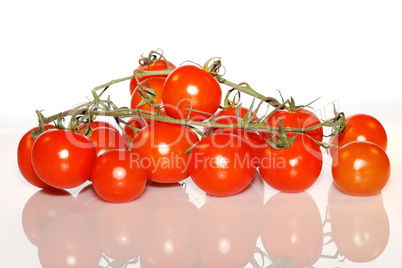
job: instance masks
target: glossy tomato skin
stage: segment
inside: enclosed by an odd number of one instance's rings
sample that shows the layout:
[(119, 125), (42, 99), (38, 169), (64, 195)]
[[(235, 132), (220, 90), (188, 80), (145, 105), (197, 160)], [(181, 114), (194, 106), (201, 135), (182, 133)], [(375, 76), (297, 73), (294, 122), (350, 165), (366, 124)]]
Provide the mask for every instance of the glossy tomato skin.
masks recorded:
[[(232, 128), (228, 127), (229, 128), (212, 128), (208, 131), (211, 131), (216, 134), (223, 133), (227, 133), (236, 135), (240, 137), (246, 141), (252, 148), (254, 152), (254, 156), (258, 158), (259, 156), (260, 151), (265, 143), (263, 139), (257, 131), (248, 130), (236, 128)], [(215, 123), (221, 124), (234, 125), (238, 124), (237, 120), (235, 116), (220, 116), (222, 117), (216, 118)]]
[(94, 144), (96, 150), (97, 156), (98, 156), (107, 151), (107, 150), (118, 149), (123, 149), (127, 147), (128, 143), (124, 137), (116, 130), (112, 128), (104, 127), (99, 127), (92, 130), (92, 134), (89, 138)]
[[(192, 109), (211, 114), (212, 115), (191, 111), (190, 120), (203, 121), (207, 119), (216, 112), (219, 107), (221, 102), (222, 92), (219, 84), (215, 78), (206, 71), (196, 66), (190, 65), (185, 65), (177, 68), (168, 76), (165, 82), (162, 98), (166, 110), (169, 115), (177, 119), (187, 118), (189, 111), (185, 109), (190, 109), (192, 102)], [(175, 107), (179, 104), (178, 108)]]
[[(290, 128), (307, 128), (315, 125), (321, 123), (320, 119), (311, 111), (305, 109), (301, 109), (294, 112), (287, 110), (283, 109), (277, 111), (270, 117), (266, 123), (266, 125), (270, 126), (279, 127), (279, 119), (281, 119), (285, 127)], [(323, 131), (322, 127), (317, 129), (306, 132), (310, 137), (317, 141), (322, 141), (323, 137)]]
[[(215, 118), (218, 118), (224, 116), (236, 116), (236, 112), (237, 106), (233, 106), (233, 107), (222, 109), (215, 113)], [(245, 107), (241, 107), (239, 113), (239, 117), (243, 119), (247, 114), (249, 111), (249, 109)], [(257, 120), (259, 118), (255, 115), (253, 118), (253, 121)]]
[[(364, 114), (356, 114), (350, 116), (346, 118), (347, 124), (345, 130), (341, 133), (335, 136), (331, 137), (330, 143), (341, 147), (346, 144), (355, 141), (366, 141), (374, 143), (381, 147), (385, 152), (387, 148), (387, 135), (385, 130), (383, 126), (377, 119), (370, 115)], [(338, 148), (334, 147), (330, 147), (330, 151), (332, 158), (338, 150)]]
[(36, 140), (32, 148), (32, 163), (35, 171), (42, 181), (56, 188), (65, 189), (77, 187), (89, 179), (92, 167), (97, 157), (95, 147), (91, 140), (82, 134), (67, 130), (59, 130), (53, 129), (44, 132)]
[[(136, 128), (140, 129), (144, 128), (147, 124), (142, 119), (138, 118), (131, 118), (126, 122), (130, 125)], [(126, 133), (129, 143), (130, 143), (133, 141), (135, 134), (133, 130), (128, 125), (124, 125), (124, 132)]]
[(133, 151), (141, 163), (142, 166), (147, 169), (149, 179), (156, 182), (167, 183), (178, 182), (185, 179), (189, 176), (187, 165), (189, 155), (184, 153), (194, 144), (199, 141), (198, 135), (189, 128), (182, 125), (158, 122), (155, 122), (145, 127), (137, 133), (132, 145)]
[(347, 144), (340, 148), (333, 158), (332, 167), (332, 174), (335, 183), (338, 188), (345, 193), (350, 195), (365, 196), (370, 196), (380, 193), (387, 183), (390, 176), (390, 162), (388, 157), (382, 148), (375, 144), (368, 142), (356, 141)]
[(266, 183), (275, 189), (284, 192), (301, 192), (312, 186), (318, 178), (321, 172), (323, 163), (321, 150), (317, 144), (310, 136), (303, 134), (299, 134), (298, 136), (289, 148), (278, 149), (274, 149), (268, 144), (261, 150), (260, 157), (260, 163), (259, 170), (262, 177)]
[[(165, 70), (168, 68), (166, 62), (163, 60), (158, 60), (149, 65), (141, 66), (143, 65), (141, 65), (136, 68), (142, 70), (147, 71), (156, 71)], [(138, 84), (135, 78), (134, 78), (130, 80), (130, 94), (131, 96), (136, 88), (137, 88)], [(167, 77), (167, 75), (153, 75), (151, 76), (147, 76), (139, 77), (138, 79), (140, 83), (146, 79), (153, 77)], [(176, 69), (176, 66), (169, 61), (168, 62), (169, 64), (172, 69)]]
[[(156, 106), (157, 105), (161, 105), (160, 112), (161, 110), (161, 115), (167, 115), (167, 114), (164, 107), (162, 103), (162, 96), (164, 83), (166, 79), (165, 77), (153, 77), (146, 79), (141, 83), (143, 92), (146, 92), (145, 84), (146, 84), (152, 89), (156, 91), (156, 94), (154, 99), (153, 100)], [(142, 96), (140, 95), (138, 86), (137, 86), (134, 91), (131, 98), (131, 109), (138, 109), (150, 111), (156, 114), (158, 109), (150, 106), (148, 103), (139, 106), (139, 105), (142, 101)], [(148, 123), (152, 121), (153, 120), (147, 120)], [(150, 112), (149, 115), (153, 115)]]
[[(18, 145), (17, 154), (17, 161), (19, 169), (23, 177), (31, 184), (37, 187), (42, 188), (49, 188), (50, 186), (42, 181), (38, 176), (35, 171), (32, 165), (32, 161), (31, 154), (33, 145), (35, 141), (32, 137), (31, 133), (39, 127), (35, 127), (26, 132), (21, 139)], [(51, 125), (46, 125), (44, 130), (52, 129), (55, 127)]]
[(257, 164), (254, 161), (254, 153), (251, 147), (244, 140), (237, 136), (231, 134), (223, 133), (209, 136), (201, 140), (192, 150), (190, 154), (189, 170), (191, 178), (200, 189), (211, 195), (218, 196), (229, 196), (240, 192), (248, 186), (253, 178)]
[(131, 151), (114, 149), (106, 152), (99, 156), (94, 165), (92, 170), (91, 177), (92, 183), (95, 190), (104, 200), (116, 203), (123, 203), (131, 201), (137, 198), (144, 190), (147, 180), (147, 176), (146, 172), (134, 158)]

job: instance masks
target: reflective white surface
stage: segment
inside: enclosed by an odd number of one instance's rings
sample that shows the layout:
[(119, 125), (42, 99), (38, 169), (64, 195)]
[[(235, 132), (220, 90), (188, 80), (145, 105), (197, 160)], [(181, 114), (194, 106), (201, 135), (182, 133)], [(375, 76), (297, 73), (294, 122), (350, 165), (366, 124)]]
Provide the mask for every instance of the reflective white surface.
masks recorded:
[(62, 267), (62, 261), (68, 267), (97, 267), (111, 267), (109, 263), (113, 263), (120, 267), (170, 267), (290, 267), (293, 262), (301, 266), (328, 267), (361, 267), (362, 263), (367, 267), (396, 267), (400, 260), (400, 242), (402, 238), (402, 215), (400, 207), (402, 203), (402, 159), (400, 155), (402, 126), (386, 126), (389, 139), (388, 154), (391, 160), (392, 169), (390, 181), (380, 195), (372, 197), (353, 197), (342, 194), (333, 186), (329, 166), (325, 164), (320, 178), (308, 191), (298, 194), (285, 194), (277, 192), (265, 184), (257, 173), (251, 186), (245, 191), (233, 197), (221, 198), (206, 196), (188, 179), (181, 184), (165, 186), (150, 184), (139, 200), (126, 204), (110, 204), (99, 199), (89, 184), (67, 191), (50, 192), (42, 191), (26, 183), (19, 173), (16, 163), (16, 150), (18, 142), (24, 131), (2, 132), (0, 141), (2, 170), (0, 197), (0, 211), (2, 218), (0, 225), (0, 249), (3, 267), (38, 267), (47, 263), (52, 267)]

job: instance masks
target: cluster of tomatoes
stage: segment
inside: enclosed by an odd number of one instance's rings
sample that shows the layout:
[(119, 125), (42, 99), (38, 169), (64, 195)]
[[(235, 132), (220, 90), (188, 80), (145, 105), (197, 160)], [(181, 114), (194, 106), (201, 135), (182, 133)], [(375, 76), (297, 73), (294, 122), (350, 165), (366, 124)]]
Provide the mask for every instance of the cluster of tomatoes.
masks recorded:
[[(50, 125), (45, 126), (46, 130), (35, 139), (29, 131), (23, 136), (18, 148), (18, 162), (22, 175), (33, 185), (43, 188), (50, 187), (65, 189), (76, 187), (89, 180), (100, 197), (111, 202), (128, 202), (140, 196), (148, 180), (161, 183), (175, 183), (190, 177), (200, 189), (213, 196), (229, 196), (239, 193), (249, 185), (257, 169), (266, 183), (275, 189), (284, 192), (301, 192), (312, 186), (320, 175), (323, 164), (323, 153), (320, 146), (324, 138), (323, 127), (310, 128), (321, 124), (320, 119), (308, 109), (292, 105), (276, 111), (264, 121), (266, 125), (280, 130), (273, 133), (233, 127), (244, 121), (261, 123), (256, 114), (245, 107), (220, 108), (222, 92), (219, 82), (208, 69), (192, 65), (177, 66), (165, 60), (154, 59), (136, 70), (149, 71), (172, 69), (169, 75), (151, 75), (134, 78), (130, 82), (131, 108), (145, 113), (193, 122), (212, 122), (201, 130), (189, 125), (141, 117), (130, 117), (120, 130), (106, 121), (95, 121), (84, 124), (75, 129), (55, 129)], [(386, 132), (380, 122), (370, 115), (358, 114), (347, 118), (347, 125), (343, 132), (331, 137), (332, 174), (336, 185), (348, 195), (375, 195), (386, 185), (390, 174), (390, 162), (385, 152), (387, 144)], [(312, 129), (303, 133), (287, 132), (286, 128)], [(90, 137), (86, 136), (89, 126), (92, 130)], [(229, 127), (212, 127), (218, 124)]]

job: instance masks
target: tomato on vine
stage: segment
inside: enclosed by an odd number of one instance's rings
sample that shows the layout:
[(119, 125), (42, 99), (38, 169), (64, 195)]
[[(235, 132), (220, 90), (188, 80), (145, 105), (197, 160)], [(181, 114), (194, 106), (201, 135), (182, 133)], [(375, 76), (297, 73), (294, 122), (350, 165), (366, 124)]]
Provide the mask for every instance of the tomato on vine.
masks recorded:
[(97, 156), (94, 144), (89, 138), (79, 133), (68, 130), (51, 129), (44, 132), (37, 138), (32, 148), (32, 164), (35, 171), (39, 178), (47, 184), (55, 188), (65, 189), (72, 188), (79, 186), (85, 182), (90, 178), (91, 170)]
[[(169, 69), (168, 68), (166, 61), (162, 59), (157, 59), (155, 55), (150, 55), (148, 58), (142, 57), (140, 61), (140, 65), (136, 68), (144, 71), (157, 71)], [(137, 80), (134, 78), (130, 80), (130, 95), (132, 95), (136, 88), (137, 88), (138, 84)], [(167, 75), (154, 75), (150, 76), (144, 76), (137, 78), (140, 83), (146, 79), (148, 78), (155, 77), (167, 77)], [(169, 61), (168, 60), (169, 65), (173, 70), (177, 67)]]
[(93, 129), (91, 134), (89, 138), (93, 143), (95, 147), (97, 155), (98, 156), (105, 152), (105, 151), (113, 149), (119, 149), (126, 148), (128, 145), (128, 141), (116, 130), (112, 128), (104, 127), (100, 127)]
[[(271, 115), (266, 123), (267, 126), (279, 127), (279, 119), (281, 119), (283, 123), (286, 128), (302, 128), (300, 129), (311, 127), (321, 123), (320, 119), (312, 112), (308, 110), (303, 108), (299, 109), (282, 109), (278, 110)], [(323, 137), (323, 130), (321, 126), (319, 128), (305, 132), (307, 134), (317, 141), (322, 141)]]
[[(161, 115), (167, 115), (164, 107), (162, 101), (162, 96), (164, 83), (167, 78), (161, 77), (151, 77), (141, 82), (141, 90), (140, 92), (138, 85), (135, 89), (132, 95), (131, 100), (131, 109), (138, 109), (150, 111), (157, 115), (158, 109), (159, 108), (151, 106), (151, 104), (153, 101), (153, 105), (159, 105), (160, 109)], [(152, 120), (147, 119), (146, 122), (151, 122)], [(149, 89), (152, 89), (152, 92), (148, 92)], [(154, 114), (149, 113), (150, 116)], [(141, 95), (143, 93), (144, 97)]]
[[(32, 136), (32, 132), (39, 129), (39, 127), (35, 127), (26, 132), (21, 139), (18, 145), (17, 152), (17, 161), (19, 169), (23, 177), (31, 184), (37, 187), (42, 188), (46, 188), (51, 187), (41, 180), (36, 173), (32, 165), (32, 159), (31, 154), (33, 145), (35, 141)], [(45, 125), (45, 130), (52, 129), (55, 127), (52, 125)]]
[(144, 190), (147, 180), (147, 172), (141, 167), (139, 162), (134, 160), (132, 151), (114, 149), (116, 150), (111, 150), (104, 153), (98, 157), (93, 166), (91, 176), (92, 183), (95, 190), (99, 195), (101, 197), (107, 201), (119, 203), (128, 202), (137, 198)]
[(196, 133), (188, 127), (183, 125), (159, 122), (155, 122), (146, 126), (138, 132), (132, 144), (132, 150), (134, 154), (141, 163), (142, 166), (147, 169), (149, 179), (156, 182), (167, 183), (178, 182), (185, 179), (189, 176), (187, 165), (189, 155), (184, 153), (192, 146), (199, 141), (199, 139)]
[[(383, 126), (377, 119), (370, 115), (364, 114), (357, 114), (346, 117), (347, 124), (343, 132), (331, 137), (330, 142), (332, 144), (341, 147), (351, 142), (356, 141), (365, 141), (374, 143), (381, 147), (385, 152), (387, 148), (387, 135), (385, 130)], [(331, 156), (333, 157), (337, 151), (337, 147), (331, 147), (330, 150)]]
[(141, 129), (145, 127), (147, 124), (143, 119), (139, 118), (131, 118), (127, 120), (127, 124), (125, 124), (123, 128), (125, 133), (126, 133), (129, 143), (131, 143), (133, 140), (135, 135), (135, 131), (129, 126), (131, 126), (137, 129)]
[(208, 194), (216, 196), (228, 196), (236, 194), (245, 189), (250, 183), (253, 178), (257, 164), (254, 161), (254, 152), (250, 145), (244, 140), (236, 135), (224, 133), (220, 134), (214, 134), (202, 139), (190, 152), (189, 172), (192, 179), (197, 186)]
[(162, 96), (162, 100), (165, 106), (167, 113), (174, 118), (181, 119), (187, 118), (191, 108), (190, 120), (199, 121), (203, 121), (211, 117), (218, 109), (221, 103), (222, 91), (218, 82), (209, 72), (197, 66), (189, 65), (184, 65), (177, 68), (170, 73), (165, 82)]
[(347, 144), (340, 148), (333, 158), (332, 167), (332, 175), (335, 183), (338, 188), (345, 193), (351, 195), (359, 195), (368, 196), (378, 194), (384, 188), (388, 181), (390, 176), (390, 162), (388, 156), (381, 147), (371, 142), (356, 141)]
[(281, 148), (274, 148), (268, 144), (260, 151), (260, 163), (259, 170), (262, 177), (266, 183), (275, 189), (284, 192), (301, 192), (312, 186), (318, 178), (321, 172), (323, 163), (321, 150), (318, 144), (308, 135), (300, 133), (296, 136), (293, 136), (291, 143)]

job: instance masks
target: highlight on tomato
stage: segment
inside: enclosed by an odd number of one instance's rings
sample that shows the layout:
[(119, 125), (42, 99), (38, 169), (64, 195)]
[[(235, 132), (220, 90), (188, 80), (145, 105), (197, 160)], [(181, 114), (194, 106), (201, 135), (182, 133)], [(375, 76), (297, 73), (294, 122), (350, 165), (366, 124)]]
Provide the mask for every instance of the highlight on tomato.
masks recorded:
[[(356, 141), (364, 141), (371, 142), (378, 145), (386, 152), (388, 142), (387, 135), (385, 129), (379, 120), (370, 115), (366, 114), (355, 114), (350, 116), (346, 117), (347, 124), (345, 129), (340, 133), (336, 135), (331, 137), (329, 143), (341, 147), (351, 142)], [(337, 147), (331, 147), (330, 150), (331, 155), (333, 158), (338, 149)]]
[(203, 121), (211, 117), (218, 109), (221, 103), (222, 91), (218, 82), (212, 75), (200, 67), (192, 65), (183, 65), (172, 71), (166, 79), (164, 86), (162, 98), (167, 114), (173, 117), (179, 119), (188, 117), (191, 109), (190, 120), (199, 121)]
[[(39, 127), (34, 127), (25, 133), (21, 139), (18, 145), (17, 152), (17, 161), (20, 172), (27, 182), (39, 188), (47, 188), (51, 187), (40, 179), (34, 169), (32, 163), (32, 159), (31, 154), (33, 145), (35, 141), (32, 136), (32, 132), (39, 130)], [(45, 130), (52, 129), (55, 127), (52, 125), (45, 125)]]
[(149, 180), (162, 183), (167, 183), (178, 182), (185, 179), (189, 176), (188, 169), (188, 159), (189, 155), (184, 153), (192, 146), (199, 141), (197, 134), (188, 127), (183, 125), (158, 122), (154, 122), (141, 129), (137, 134), (132, 144), (132, 150), (133, 154), (136, 158), (147, 171)]
[(347, 144), (340, 148), (333, 158), (332, 165), (332, 176), (337, 187), (343, 192), (350, 195), (367, 196), (379, 194), (389, 180), (391, 167), (389, 158), (382, 148), (374, 143), (361, 141), (355, 141)]
[(321, 172), (323, 164), (323, 160), (320, 146), (308, 135), (300, 133), (288, 144), (283, 147), (274, 148), (269, 144), (267, 143), (260, 153), (260, 163), (259, 170), (262, 177), (268, 185), (279, 191), (293, 193), (301, 192), (306, 190), (312, 186), (317, 180)]
[(109, 202), (122, 203), (131, 201), (139, 197), (144, 190), (147, 180), (147, 173), (134, 158), (131, 151), (115, 149), (104, 153), (97, 158), (92, 169), (91, 178), (94, 189), (100, 197)]
[(56, 188), (63, 189), (73, 188), (81, 185), (89, 179), (93, 165), (97, 157), (95, 147), (92, 141), (87, 137), (79, 133), (67, 130), (56, 129), (52, 129), (44, 132), (37, 138), (32, 148), (32, 164), (35, 171), (40, 179), (51, 186)]
[(256, 169), (257, 163), (255, 163), (253, 150), (247, 142), (238, 136), (232, 134), (222, 133), (208, 136), (197, 143), (191, 151), (189, 165), (189, 172), (193, 181), (197, 186), (208, 194), (216, 196), (228, 196), (236, 194), (245, 189), (250, 183), (253, 178)]

